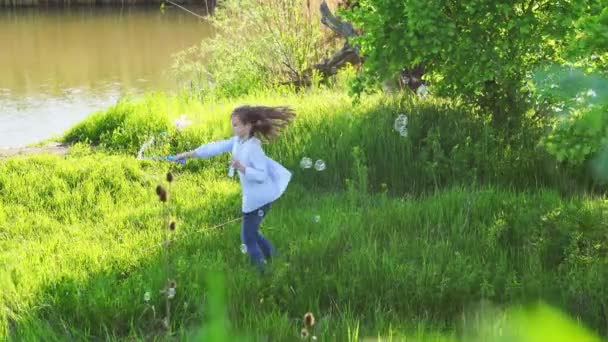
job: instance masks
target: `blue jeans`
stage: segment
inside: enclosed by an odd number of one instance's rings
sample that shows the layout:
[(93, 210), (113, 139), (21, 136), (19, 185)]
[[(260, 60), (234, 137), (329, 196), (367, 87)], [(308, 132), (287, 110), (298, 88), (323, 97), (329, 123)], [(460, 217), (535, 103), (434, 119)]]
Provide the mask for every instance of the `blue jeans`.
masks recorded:
[(241, 239), (246, 248), (246, 251), (254, 264), (258, 267), (263, 267), (264, 260), (270, 258), (274, 253), (274, 249), (270, 242), (261, 235), (259, 231), (260, 226), (263, 220), (272, 205), (269, 203), (249, 213), (243, 213), (242, 229), (241, 234)]

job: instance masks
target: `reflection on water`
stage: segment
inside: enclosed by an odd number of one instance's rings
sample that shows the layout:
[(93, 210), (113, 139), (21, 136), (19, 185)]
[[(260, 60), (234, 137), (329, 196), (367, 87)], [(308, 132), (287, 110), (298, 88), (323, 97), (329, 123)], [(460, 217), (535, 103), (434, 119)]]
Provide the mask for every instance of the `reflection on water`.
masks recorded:
[[(151, 89), (172, 90), (174, 85), (169, 75), (163, 75), (171, 63), (171, 54), (198, 43), (212, 33), (208, 24), (181, 10), (168, 8), (163, 16), (157, 7), (145, 8), (122, 8), (31, 9), (1, 10), (0, 19), (0, 148), (23, 146), (61, 133), (91, 113), (107, 107), (126, 94), (136, 95)], [(200, 9), (192, 8), (199, 13), (203, 13)]]

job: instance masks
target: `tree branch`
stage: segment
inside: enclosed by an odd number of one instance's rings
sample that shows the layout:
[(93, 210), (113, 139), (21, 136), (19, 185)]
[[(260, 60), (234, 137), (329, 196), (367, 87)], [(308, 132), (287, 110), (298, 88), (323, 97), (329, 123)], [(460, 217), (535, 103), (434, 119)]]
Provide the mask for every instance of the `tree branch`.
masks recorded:
[(350, 22), (342, 21), (339, 17), (334, 16), (330, 9), (325, 0), (323, 0), (320, 6), (320, 11), (322, 15), (321, 22), (323, 24), (329, 28), (333, 31), (339, 34), (347, 39), (357, 35), (354, 29), (352, 24)]

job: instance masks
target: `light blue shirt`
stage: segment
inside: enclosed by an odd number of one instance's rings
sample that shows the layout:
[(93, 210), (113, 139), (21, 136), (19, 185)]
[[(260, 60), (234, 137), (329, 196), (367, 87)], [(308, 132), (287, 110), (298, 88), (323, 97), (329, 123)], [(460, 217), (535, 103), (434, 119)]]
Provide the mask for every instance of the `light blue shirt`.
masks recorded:
[(252, 137), (248, 139), (242, 140), (235, 136), (229, 139), (212, 142), (201, 146), (194, 150), (194, 156), (200, 158), (208, 158), (223, 153), (232, 152), (232, 159), (239, 160), (245, 167), (245, 172), (238, 171), (243, 196), (242, 201), (242, 212), (248, 213), (276, 200), (283, 194), (291, 178), (291, 173), (281, 165), (275, 161), (267, 157), (262, 149), (261, 142), (258, 138)]

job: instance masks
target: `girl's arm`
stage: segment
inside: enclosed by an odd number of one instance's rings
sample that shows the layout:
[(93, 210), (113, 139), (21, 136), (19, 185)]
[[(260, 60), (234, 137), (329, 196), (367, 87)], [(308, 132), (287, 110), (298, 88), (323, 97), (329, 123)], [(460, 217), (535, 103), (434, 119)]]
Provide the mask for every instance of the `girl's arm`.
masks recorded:
[(254, 144), (251, 149), (250, 154), (250, 160), (251, 166), (245, 167), (244, 174), (245, 179), (251, 181), (262, 182), (268, 177), (267, 162), (266, 157), (264, 152), (259, 144)]
[(228, 139), (217, 141), (202, 145), (194, 150), (185, 152), (178, 154), (174, 157), (176, 160), (180, 160), (190, 158), (207, 158), (215, 156), (219, 154), (228, 152), (232, 150), (233, 142), (234, 137)]

